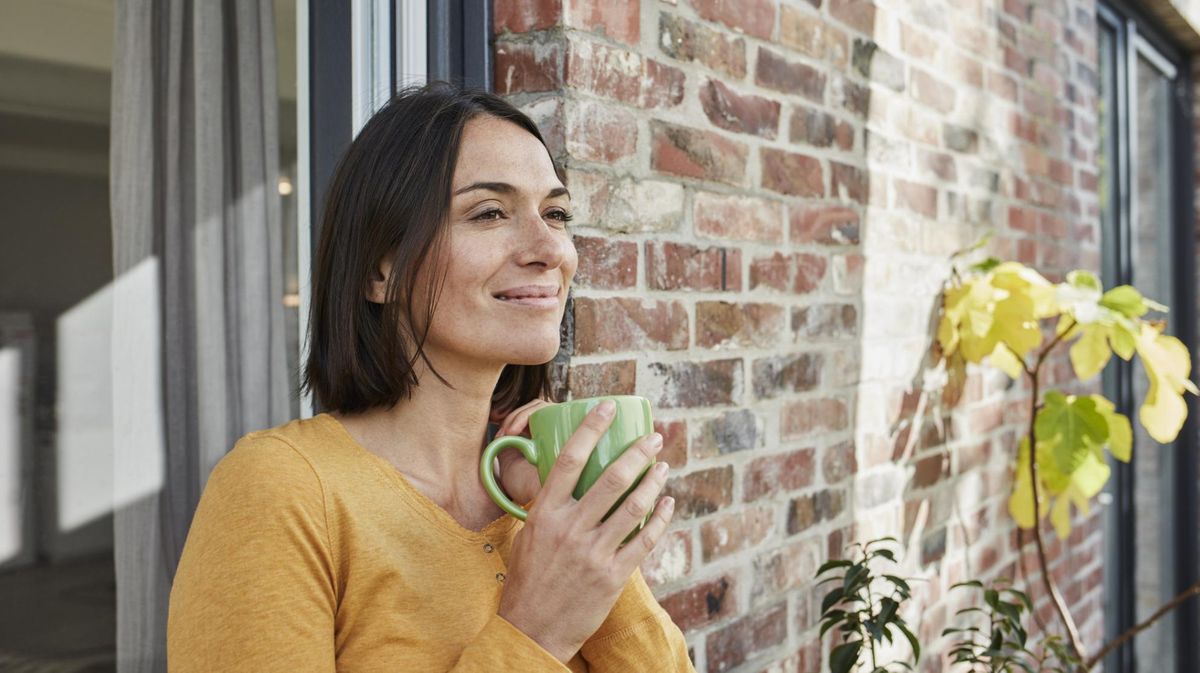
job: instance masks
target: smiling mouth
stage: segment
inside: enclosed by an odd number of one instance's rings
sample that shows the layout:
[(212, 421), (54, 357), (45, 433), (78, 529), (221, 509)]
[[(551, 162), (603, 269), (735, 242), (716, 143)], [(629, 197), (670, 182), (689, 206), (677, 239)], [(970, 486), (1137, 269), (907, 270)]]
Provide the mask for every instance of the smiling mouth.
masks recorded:
[(531, 296), (509, 297), (497, 294), (496, 299), (509, 305), (536, 308), (558, 308), (559, 304), (559, 300), (557, 296)]

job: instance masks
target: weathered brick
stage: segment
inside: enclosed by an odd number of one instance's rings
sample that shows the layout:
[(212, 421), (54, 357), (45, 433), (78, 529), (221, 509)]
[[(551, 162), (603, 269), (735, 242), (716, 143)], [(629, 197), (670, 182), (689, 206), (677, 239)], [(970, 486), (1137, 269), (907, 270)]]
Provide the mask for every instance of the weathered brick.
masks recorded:
[(823, 256), (806, 253), (796, 253), (789, 255), (777, 252), (769, 256), (755, 258), (752, 262), (750, 272), (750, 288), (755, 289), (765, 286), (779, 291), (805, 294), (813, 291), (819, 287), (826, 273), (827, 263)]
[(659, 603), (672, 618), (673, 622), (685, 633), (722, 620), (737, 613), (737, 601), (736, 578), (730, 574), (725, 574), (701, 583), (663, 598)]
[(785, 404), (781, 410), (781, 438), (785, 440), (807, 437), (816, 434), (842, 431), (848, 429), (848, 411), (845, 400), (838, 398), (819, 398), (795, 401)]
[(623, 0), (619, 2), (612, 2), (608, 0), (566, 0), (567, 6), (564, 13), (564, 24), (571, 27), (604, 35), (616, 41), (636, 46), (640, 39), (640, 0)]
[(846, 441), (822, 449), (822, 473), (827, 484), (837, 484), (857, 471), (857, 460), (854, 442)]
[(575, 317), (575, 351), (580, 355), (651, 349), (678, 350), (688, 348), (688, 321), (686, 308), (679, 301), (655, 301), (636, 298), (598, 298), (578, 297), (574, 299)]
[(911, 76), (912, 87), (911, 92), (916, 100), (933, 108), (942, 114), (949, 114), (954, 110), (956, 99), (956, 93), (954, 87), (939, 80), (927, 73), (919, 69), (913, 69)]
[(852, 48), (851, 64), (854, 70), (864, 78), (870, 80), (895, 91), (903, 91), (906, 85), (905, 76), (905, 62), (879, 47), (877, 43), (871, 40), (855, 39)]
[(791, 95), (797, 95), (819, 103), (823, 101), (826, 82), (826, 75), (818, 69), (803, 63), (789, 61), (769, 49), (761, 47), (758, 49), (755, 76), (755, 84)]
[(838, 120), (826, 112), (806, 107), (796, 107), (791, 116), (789, 130), (789, 140), (793, 143), (810, 145), (816, 147), (831, 147), (837, 137)]
[(829, 0), (829, 11), (831, 16), (857, 31), (869, 35), (874, 34), (875, 26), (876, 3), (871, 0)]
[(691, 4), (701, 18), (722, 23), (735, 30), (762, 39), (770, 39), (773, 31), (775, 19), (775, 3), (770, 0), (692, 0)]
[(762, 187), (790, 196), (817, 197), (825, 195), (825, 183), (823, 169), (819, 160), (810, 156), (764, 147), (760, 151), (761, 161)]
[(767, 610), (741, 618), (729, 625), (719, 629), (708, 635), (706, 641), (706, 652), (707, 670), (711, 673), (723, 673), (784, 642), (787, 635), (787, 604), (783, 602)]
[(707, 67), (738, 79), (745, 77), (747, 66), (744, 38), (730, 38), (721, 32), (671, 13), (663, 12), (659, 17), (659, 37), (658, 44), (666, 55), (681, 61), (697, 61)]
[(598, 97), (648, 108), (671, 107), (682, 103), (686, 76), (681, 70), (642, 56), (636, 52), (580, 39), (572, 39), (569, 43), (564, 78), (567, 85)]
[(672, 420), (666, 421), (657, 418), (654, 422), (654, 430), (663, 436), (663, 447), (659, 453), (657, 459), (668, 463), (673, 469), (685, 466), (688, 461), (688, 424), (686, 420)]
[(852, 208), (840, 206), (806, 205), (794, 207), (790, 210), (790, 239), (791, 243), (815, 243), (827, 245), (857, 245), (860, 241), (860, 216), (858, 211)]
[(503, 95), (507, 94), (551, 91), (561, 86), (562, 78), (563, 47), (558, 42), (542, 43), (514, 43), (502, 42), (496, 44), (494, 52), (494, 77), (496, 93)]
[[(753, 562), (753, 583), (751, 587), (751, 605), (756, 606), (776, 599), (780, 596), (811, 583), (819, 565), (823, 545), (821, 537), (810, 537), (758, 555)], [(814, 669), (795, 669), (795, 673), (820, 670), (820, 664)], [(811, 623), (805, 619), (801, 624)]]
[(743, 484), (743, 500), (749, 502), (784, 491), (794, 491), (811, 485), (813, 481), (814, 450), (810, 447), (785, 453), (758, 458), (747, 465)]
[(649, 288), (660, 290), (741, 291), (741, 250), (736, 248), (711, 247), (703, 248), (682, 243), (666, 242), (647, 242), (646, 247), (646, 275)]
[(782, 394), (812, 390), (819, 384), (821, 367), (824, 361), (823, 357), (817, 353), (799, 353), (756, 359), (753, 364), (753, 383), (755, 395), (760, 399), (774, 398)]
[(897, 206), (927, 217), (933, 218), (937, 216), (937, 189), (929, 186), (907, 181), (898, 178), (893, 180), (893, 187), (895, 191)]
[(789, 536), (805, 531), (819, 523), (836, 519), (845, 510), (845, 492), (841, 489), (827, 489), (811, 494), (792, 499), (789, 504), (786, 531)]
[(495, 0), (493, 7), (493, 26), (496, 33), (508, 32), (521, 33), (548, 29), (557, 25), (562, 17), (562, 0)]
[(669, 479), (662, 495), (674, 497), (676, 501), (674, 520), (686, 520), (710, 514), (730, 505), (732, 501), (733, 481), (733, 466), (726, 466), (691, 473), (686, 475)]
[(780, 114), (780, 102), (749, 94), (739, 94), (718, 80), (709, 79), (701, 88), (699, 96), (702, 108), (708, 118), (715, 126), (732, 131), (757, 135), (771, 139), (776, 136)]
[(633, 115), (630, 111), (612, 106), (589, 101), (578, 101), (568, 107), (565, 119), (565, 132), (566, 150), (572, 157), (588, 161), (613, 163), (634, 153), (637, 145), (637, 128)]
[(652, 59), (646, 59), (642, 77), (641, 96), (639, 103), (642, 107), (653, 108), (673, 107), (679, 105), (684, 98), (686, 77), (683, 71), (678, 68), (673, 67)]
[(745, 145), (712, 132), (699, 130), (652, 120), (650, 127), (651, 131), (651, 166), (653, 170), (681, 176), (740, 185), (745, 176), (748, 149)]
[(832, 181), (831, 194), (840, 199), (853, 201), (863, 204), (867, 204), (870, 197), (870, 176), (864, 169), (854, 166), (835, 161), (830, 162)]
[(950, 456), (948, 452), (941, 451), (932, 455), (927, 456), (917, 461), (912, 480), (914, 488), (925, 488), (935, 485), (950, 474)]
[(651, 588), (671, 583), (690, 576), (692, 569), (692, 535), (690, 529), (668, 531), (641, 564), (641, 569), (644, 579)]
[(851, 337), (857, 335), (857, 308), (850, 304), (820, 304), (793, 308), (792, 317), (792, 329), (798, 340), (827, 339)]
[(571, 365), (569, 372), (569, 388), (574, 398), (580, 398), (609, 395), (633, 395), (636, 390), (636, 360), (622, 360), (600, 363)]
[(677, 230), (683, 218), (684, 210), (684, 191), (681, 185), (666, 181), (642, 179), (629, 179), (613, 183), (607, 181), (592, 198), (593, 202), (603, 206), (603, 215), (596, 225), (616, 233), (665, 232)]
[(775, 524), (773, 507), (754, 507), (712, 518), (704, 522), (700, 529), (702, 559), (706, 562), (752, 547), (758, 546), (771, 535)]
[(783, 239), (783, 227), (778, 203), (759, 198), (699, 192), (693, 198), (693, 222), (697, 234), (703, 237), (769, 243), (781, 243)]
[(638, 244), (631, 241), (622, 241), (599, 237), (577, 236), (573, 238), (579, 261), (574, 281), (576, 287), (611, 289), (630, 288), (636, 286), (637, 276)]
[(651, 395), (651, 401), (659, 408), (690, 408), (729, 405), (738, 403), (741, 391), (742, 362), (739, 358), (709, 361), (681, 361), (670, 363), (652, 362), (648, 364), (649, 387), (657, 393)]
[(698, 427), (693, 419), (693, 426), (696, 430), (696, 436), (691, 439), (692, 454), (698, 458), (709, 458), (757, 448), (760, 435), (759, 420), (751, 410), (747, 409), (724, 412), (717, 416), (701, 420)]
[(804, 55), (828, 61), (835, 66), (844, 66), (847, 58), (847, 36), (843, 31), (835, 27), (822, 17), (785, 4), (781, 7), (780, 30), (779, 42)]
[(783, 323), (783, 308), (774, 304), (754, 303), (737, 304), (719, 301), (705, 301), (696, 303), (696, 345), (705, 348), (730, 348), (753, 347), (766, 348), (778, 343)]

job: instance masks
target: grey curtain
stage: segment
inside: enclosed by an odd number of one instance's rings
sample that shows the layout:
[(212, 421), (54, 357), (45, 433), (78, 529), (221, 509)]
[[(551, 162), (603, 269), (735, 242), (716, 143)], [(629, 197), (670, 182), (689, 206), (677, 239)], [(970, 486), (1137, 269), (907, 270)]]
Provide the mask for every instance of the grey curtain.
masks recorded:
[(118, 0), (115, 28), (111, 152), (111, 199), (115, 266), (113, 355), (115, 556), (117, 580), (118, 666), (120, 672), (165, 671), (165, 629), (169, 591), (194, 509), (210, 470), (243, 433), (287, 421), (290, 409), (285, 348), (274, 27), (271, 0)]

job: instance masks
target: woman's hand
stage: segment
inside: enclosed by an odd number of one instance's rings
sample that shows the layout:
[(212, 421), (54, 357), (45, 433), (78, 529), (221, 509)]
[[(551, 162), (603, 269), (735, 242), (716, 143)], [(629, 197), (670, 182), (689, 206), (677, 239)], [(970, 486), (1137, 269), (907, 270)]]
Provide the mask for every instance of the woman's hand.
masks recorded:
[[(510, 449), (502, 452), (498, 458), (500, 465), (499, 481), (502, 488), (514, 502), (523, 505), (532, 501), (541, 488), (537, 468), (526, 460), (519, 451)], [(548, 401), (536, 399), (510, 412), (501, 422), (496, 437), (511, 435), (530, 436), (528, 425), (530, 415), (539, 409), (552, 405)]]
[(662, 449), (662, 436), (656, 432), (637, 441), (603, 472), (595, 484), (578, 501), (571, 495), (592, 450), (612, 421), (614, 410), (610, 401), (594, 408), (563, 447), (521, 531), (515, 537), (498, 614), (563, 662), (569, 661), (606, 618), (632, 573), (655, 547), (672, 517), (674, 500), (664, 497), (648, 522), (628, 544), (621, 544), (652, 508), (666, 482), (667, 464), (659, 462), (605, 522), (601, 520)]

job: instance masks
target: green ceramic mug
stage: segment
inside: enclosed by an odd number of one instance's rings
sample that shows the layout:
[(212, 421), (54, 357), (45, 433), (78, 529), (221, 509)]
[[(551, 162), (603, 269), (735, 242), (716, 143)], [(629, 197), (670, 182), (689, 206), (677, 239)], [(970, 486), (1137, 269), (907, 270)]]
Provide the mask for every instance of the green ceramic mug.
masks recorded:
[[(523, 521), (527, 519), (527, 511), (513, 502), (502, 490), (497, 482), (492, 468), (494, 460), (500, 452), (508, 448), (517, 448), (526, 459), (537, 468), (540, 482), (544, 484), (562, 448), (590, 411), (604, 400), (612, 400), (615, 404), (615, 412), (611, 425), (601, 437), (590, 455), (573, 492), (577, 501), (594, 484), (604, 470), (615, 461), (637, 440), (654, 432), (649, 400), (636, 396), (607, 396), (574, 400), (544, 407), (531, 414), (528, 425), (532, 439), (519, 436), (498, 437), (486, 447), (481, 457), (480, 470), (482, 481), (490, 497), (505, 511)], [(645, 474), (656, 461), (652, 461), (605, 515), (605, 521), (640, 483)], [(633, 537), (650, 518), (651, 511), (628, 537)]]

